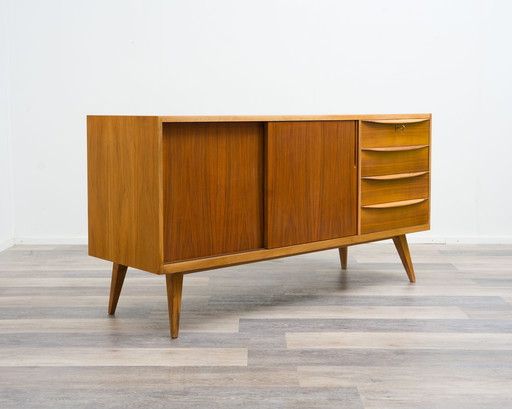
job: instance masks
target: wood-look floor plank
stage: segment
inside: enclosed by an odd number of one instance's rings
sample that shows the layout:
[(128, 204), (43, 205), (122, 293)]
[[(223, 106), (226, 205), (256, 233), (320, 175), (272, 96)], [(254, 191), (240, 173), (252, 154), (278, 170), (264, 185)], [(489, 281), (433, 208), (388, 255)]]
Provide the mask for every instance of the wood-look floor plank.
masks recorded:
[(296, 387), (300, 386), (296, 367), (275, 367), (271, 368), (239, 366), (214, 366), (206, 368), (202, 366), (79, 366), (53, 367), (44, 366), (25, 367), (2, 367), (2, 375), (11, 382), (23, 385), (30, 390), (50, 389), (58, 385), (66, 385), (70, 380), (88, 390), (95, 390), (109, 388), (122, 388), (128, 384), (143, 392), (146, 388), (157, 387), (169, 388), (191, 386), (224, 386), (228, 384), (233, 387)]
[(289, 387), (243, 387), (226, 385), (217, 387), (200, 386), (178, 387), (148, 387), (141, 390), (133, 385), (128, 385), (123, 387), (87, 390), (82, 388), (60, 387), (50, 391), (44, 390), (28, 391), (24, 389), (7, 389), (3, 391), (6, 403), (15, 402), (30, 402), (30, 406), (24, 406), (24, 408), (80, 409), (103, 408), (153, 408), (162, 409), (166, 408), (193, 409), (238, 409), (242, 408), (261, 409), (283, 409), (287, 408), (308, 409), (331, 409), (337, 407), (341, 407), (345, 409), (364, 409), (357, 388), (327, 388)]
[[(0, 278), (0, 287), (36, 287), (40, 288), (51, 287), (57, 288), (62, 287), (86, 287), (90, 286), (94, 287), (101, 286), (105, 287), (110, 285), (110, 279), (104, 275), (104, 277), (56, 277), (36, 277), (29, 280), (23, 277)], [(127, 280), (127, 287), (133, 287), (143, 285), (158, 285), (159, 280), (147, 274), (143, 277), (130, 277), (129, 284)], [(187, 286), (207, 286), (209, 281), (209, 277), (192, 276), (188, 275), (186, 281)]]
[[(9, 333), (49, 333), (53, 332), (64, 333), (68, 332), (73, 333), (108, 332), (143, 332), (157, 334), (161, 333), (162, 329), (166, 328), (165, 324), (159, 320), (123, 318), (117, 317), (111, 317), (107, 318), (77, 319), (60, 318), (36, 319), (25, 318), (21, 319), (8, 319), (0, 320), (0, 333), (8, 334)], [(198, 318), (192, 318), (183, 323), (183, 332), (192, 331), (215, 332), (238, 332), (239, 319), (236, 317), (227, 317), (217, 316), (210, 319)]]
[[(473, 407), (477, 408), (492, 407), (508, 407), (500, 406), (508, 400), (512, 402), (512, 389), (510, 389), (510, 373), (487, 368), (475, 368), (470, 371), (462, 371), (458, 368), (434, 368), (421, 366), (412, 368), (403, 367), (353, 366), (333, 366), (327, 367), (303, 366), (298, 368), (298, 375), (301, 386), (313, 387), (319, 385), (335, 387), (349, 387), (357, 386), (365, 407), (375, 408), (392, 407), (402, 408), (408, 405), (412, 407), (433, 407), (460, 408)], [(435, 397), (429, 397), (424, 394), (424, 390), (436, 390)], [(383, 400), (382, 395), (392, 399)], [(480, 406), (473, 406), (476, 402)]]
[(367, 366), (297, 366), (298, 379), (301, 386), (314, 387), (322, 386), (339, 387), (371, 387), (376, 390), (387, 390), (398, 387), (410, 390), (419, 390), (423, 387), (434, 387), (439, 391), (444, 390), (465, 389), (467, 393), (472, 386), (478, 388), (485, 386), (487, 392), (507, 392), (512, 398), (512, 389), (508, 390), (508, 385), (510, 385), (509, 372), (488, 368), (475, 368), (471, 371), (461, 371), (455, 367), (442, 368), (425, 366), (411, 367), (376, 366), (369, 365)]
[[(432, 307), (428, 306), (422, 307), (366, 306), (266, 306), (264, 307), (247, 309), (241, 308), (237, 310), (224, 310), (224, 316), (239, 319), (246, 319), (250, 318), (261, 319), (298, 318), (304, 319), (317, 318), (361, 318), (359, 319), (369, 318), (392, 319), (392, 318), (409, 319), (415, 318), (422, 319), (438, 319), (442, 318), (451, 319), (468, 319), (467, 315), (463, 312), (461, 308), (453, 306), (447, 307)], [(192, 314), (196, 317), (210, 317), (213, 319), (218, 316), (218, 310), (202, 311), (196, 311)], [(183, 317), (187, 317), (187, 312), (184, 310)], [(161, 315), (161, 311), (154, 314)]]
[(409, 367), (427, 366), (438, 368), (457, 368), (461, 371), (469, 371), (475, 368), (493, 368), (512, 372), (512, 354), (510, 350), (488, 350), (426, 349), (420, 350), (410, 349), (381, 349), (337, 348), (329, 349), (323, 348), (301, 349), (278, 348), (270, 349), (259, 349), (254, 348), (249, 349), (248, 366), (265, 367), (288, 366), (316, 366), (323, 365), (330, 366), (334, 365), (341, 366), (372, 366)]
[(295, 332), (286, 334), (287, 345), (288, 349), (325, 349), (341, 348), (358, 349), (405, 349), (409, 350), (422, 349), (449, 349), (478, 350), (509, 350), (512, 354), (512, 334), (506, 333), (502, 334), (488, 333), (466, 333), (462, 334), (452, 333), (406, 333), (402, 332), (384, 333), (373, 333), (371, 337), (365, 332)]
[[(169, 348), (169, 338), (156, 332), (118, 332), (108, 331), (106, 332), (74, 333), (67, 332), (63, 333), (59, 332), (51, 333), (16, 333), (0, 334), (0, 346), (8, 348), (23, 346), (29, 348), (35, 348), (40, 347), (57, 349), (63, 346), (78, 348), (87, 348), (92, 346), (100, 348)], [(286, 343), (284, 333), (269, 333), (261, 331), (257, 333), (218, 332), (202, 330), (184, 332), (172, 345), (172, 348), (270, 348), (286, 348)]]
[(267, 333), (318, 332), (366, 332), (370, 337), (372, 332), (405, 332), (428, 333), (512, 333), (512, 319), (469, 319), (465, 320), (457, 319), (241, 319), (238, 331), (242, 333), (257, 333), (264, 328)]
[(115, 348), (68, 348), (64, 347), (58, 348), (0, 348), (0, 367), (21, 366), (80, 366), (176, 366), (247, 366), (247, 348), (241, 348)]

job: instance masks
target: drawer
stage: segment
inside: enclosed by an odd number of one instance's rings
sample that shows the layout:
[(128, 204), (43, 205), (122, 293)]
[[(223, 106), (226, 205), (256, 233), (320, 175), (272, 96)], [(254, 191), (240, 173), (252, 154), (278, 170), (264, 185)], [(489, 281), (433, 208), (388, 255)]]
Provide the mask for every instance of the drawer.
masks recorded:
[(380, 121), (377, 120), (373, 121), (362, 121), (361, 126), (361, 144), (362, 148), (373, 147), (401, 146), (408, 145), (429, 145), (430, 124), (430, 120), (408, 120), (414, 122), (406, 122), (407, 120), (402, 120), (402, 123), (390, 123), (388, 119)]
[(429, 151), (428, 147), (414, 148), (407, 148), (407, 150), (400, 146), (399, 150), (368, 150), (364, 148), (361, 153), (361, 177), (384, 175), (406, 173), (429, 171)]
[(381, 207), (372, 207), (364, 206), (361, 210), (361, 233), (363, 234), (413, 226), (429, 224), (429, 199), (424, 199), (419, 202), (413, 201), (389, 203), (374, 206), (383, 206)]
[(361, 183), (361, 205), (368, 205), (388, 202), (392, 202), (423, 198), (429, 197), (429, 174), (424, 172), (417, 172), (415, 173), (379, 176), (364, 178)]

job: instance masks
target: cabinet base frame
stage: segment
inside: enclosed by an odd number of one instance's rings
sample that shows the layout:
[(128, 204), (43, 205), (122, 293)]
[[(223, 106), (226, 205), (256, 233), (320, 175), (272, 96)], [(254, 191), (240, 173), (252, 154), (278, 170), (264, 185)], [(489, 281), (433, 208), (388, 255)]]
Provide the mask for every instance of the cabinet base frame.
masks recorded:
[(246, 252), (229, 254), (204, 258), (168, 263), (163, 264), (158, 274), (190, 273), (237, 265), (254, 262), (274, 259), (325, 250), (389, 239), (398, 236), (430, 229), (430, 224), (408, 227), (391, 230), (347, 237), (290, 246), (272, 249), (260, 249)]
[[(184, 272), (166, 273), (166, 279), (168, 308), (171, 338), (178, 338), (182, 296), (183, 280)], [(127, 269), (127, 266), (116, 263), (113, 264), (109, 304), (108, 309), (109, 314), (114, 314), (124, 281)], [(411, 258), (405, 234), (402, 234), (391, 237), (393, 241), (401, 259), (410, 281), (415, 283), (415, 276)], [(348, 251), (348, 244), (339, 248), (341, 265), (342, 269), (347, 269)], [(236, 263), (239, 264), (247, 263), (251, 261), (244, 261)], [(352, 244), (361, 244), (356, 242)], [(369, 241), (376, 241), (374, 239)]]

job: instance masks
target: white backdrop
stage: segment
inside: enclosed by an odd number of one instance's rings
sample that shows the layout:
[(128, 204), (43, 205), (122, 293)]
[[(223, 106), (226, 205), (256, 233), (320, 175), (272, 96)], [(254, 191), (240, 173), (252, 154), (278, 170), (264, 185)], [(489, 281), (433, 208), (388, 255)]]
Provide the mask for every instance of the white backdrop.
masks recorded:
[(511, 2), (484, 0), (379, 1), (303, 0), (208, 1), (120, 0), (73, 1), (0, 0), (2, 16), (1, 38), (0, 157), (0, 242), (47, 243), (86, 243), (87, 228), (86, 159), (86, 114), (184, 115), (433, 113), (432, 231), (411, 236), (415, 241), (512, 242), (512, 207), (511, 176), (512, 128), (509, 120), (512, 103)]

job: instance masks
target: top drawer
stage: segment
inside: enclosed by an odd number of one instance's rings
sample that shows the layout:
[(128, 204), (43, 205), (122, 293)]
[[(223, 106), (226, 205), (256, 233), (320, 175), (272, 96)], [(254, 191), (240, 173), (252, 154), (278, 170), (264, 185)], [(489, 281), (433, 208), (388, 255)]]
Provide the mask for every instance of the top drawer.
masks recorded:
[(392, 122), (389, 120), (369, 120), (361, 122), (361, 140), (362, 148), (399, 146), (408, 145), (429, 145), (429, 140), (430, 120), (419, 119), (399, 120)]

